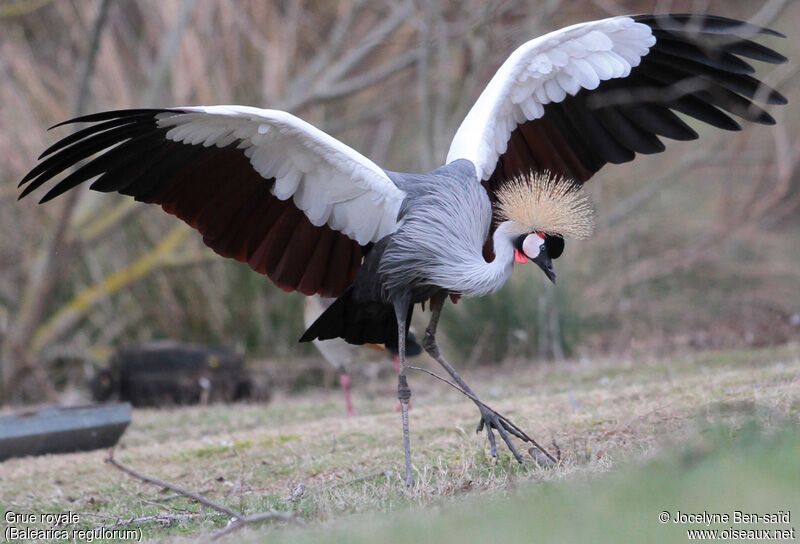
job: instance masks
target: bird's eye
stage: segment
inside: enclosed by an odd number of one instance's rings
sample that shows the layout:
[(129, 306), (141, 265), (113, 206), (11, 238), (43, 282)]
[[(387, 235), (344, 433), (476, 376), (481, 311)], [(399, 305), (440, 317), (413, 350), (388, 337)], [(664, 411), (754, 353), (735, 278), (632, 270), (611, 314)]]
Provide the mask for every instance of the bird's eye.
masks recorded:
[(544, 244), (546, 248), (547, 252), (551, 259), (556, 259), (561, 256), (563, 252), (565, 244), (563, 238), (559, 236), (555, 235), (547, 235)]

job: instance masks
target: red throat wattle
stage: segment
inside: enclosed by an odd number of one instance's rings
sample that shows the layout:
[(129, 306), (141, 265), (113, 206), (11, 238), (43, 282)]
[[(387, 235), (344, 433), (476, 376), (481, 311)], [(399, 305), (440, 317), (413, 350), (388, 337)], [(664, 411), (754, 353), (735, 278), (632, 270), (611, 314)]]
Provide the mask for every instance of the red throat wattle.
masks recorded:
[(525, 264), (528, 260), (527, 256), (523, 253), (516, 249), (515, 250), (514, 257), (516, 262), (521, 264)]

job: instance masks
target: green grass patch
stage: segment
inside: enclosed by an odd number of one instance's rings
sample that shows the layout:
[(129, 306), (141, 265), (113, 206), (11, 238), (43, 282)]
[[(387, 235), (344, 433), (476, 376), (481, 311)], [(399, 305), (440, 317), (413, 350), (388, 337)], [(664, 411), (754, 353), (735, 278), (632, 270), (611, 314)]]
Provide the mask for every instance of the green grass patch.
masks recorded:
[[(610, 543), (629, 542), (688, 542), (687, 530), (765, 530), (795, 531), (800, 525), (800, 496), (797, 485), (800, 480), (800, 432), (795, 426), (770, 433), (754, 422), (739, 428), (720, 426), (707, 428), (687, 447), (678, 448), (651, 461), (621, 467), (613, 474), (570, 482), (557, 481), (534, 485), (528, 484), (501, 499), (483, 495), (448, 503), (442, 501), (433, 508), (411, 509), (378, 518), (359, 516), (325, 529), (295, 529), (283, 532), (263, 531), (249, 535), (247, 542), (257, 542), (268, 533), (272, 542), (320, 544), (337, 543), (381, 543), (411, 544), (430, 542), (459, 544), (492, 542), (500, 539), (504, 542)], [(734, 511), (758, 514), (792, 512), (787, 523), (734, 523)], [(728, 522), (675, 523), (679, 512), (691, 514), (724, 514), (730, 517)], [(666, 524), (658, 519), (661, 512), (669, 512)]]

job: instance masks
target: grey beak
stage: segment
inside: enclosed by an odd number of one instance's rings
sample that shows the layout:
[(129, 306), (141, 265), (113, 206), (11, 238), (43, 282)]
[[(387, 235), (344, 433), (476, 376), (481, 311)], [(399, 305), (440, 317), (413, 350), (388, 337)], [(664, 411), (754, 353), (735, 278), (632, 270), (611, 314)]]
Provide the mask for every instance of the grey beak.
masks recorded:
[(555, 272), (553, 268), (552, 261), (548, 254), (547, 254), (546, 250), (542, 249), (537, 257), (533, 259), (533, 262), (537, 264), (542, 270), (550, 281), (554, 284), (557, 284), (557, 277)]

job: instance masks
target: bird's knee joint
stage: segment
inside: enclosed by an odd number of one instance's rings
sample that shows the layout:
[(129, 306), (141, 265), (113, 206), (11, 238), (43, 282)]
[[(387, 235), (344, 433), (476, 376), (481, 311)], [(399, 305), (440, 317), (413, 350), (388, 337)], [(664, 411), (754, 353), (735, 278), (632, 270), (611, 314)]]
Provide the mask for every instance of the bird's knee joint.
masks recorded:
[(399, 377), (398, 384), (398, 398), (401, 403), (406, 403), (410, 400), (411, 396), (411, 391), (408, 385), (406, 377), (403, 375)]
[(408, 403), (411, 397), (411, 392), (410, 388), (406, 386), (407, 387), (398, 387), (398, 398), (401, 403)]
[(433, 352), (438, 352), (438, 347), (436, 343), (435, 338), (431, 333), (426, 331), (423, 341), (422, 345), (426, 352), (430, 354)]

